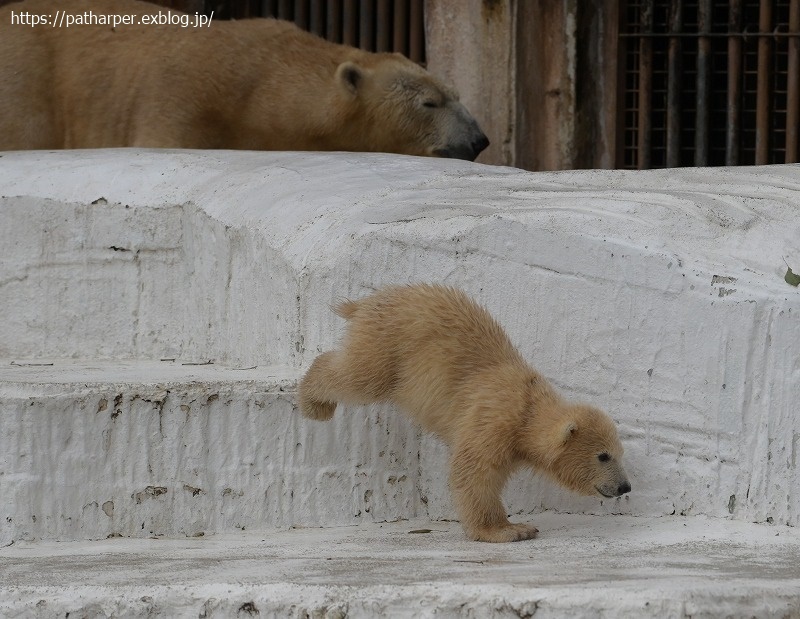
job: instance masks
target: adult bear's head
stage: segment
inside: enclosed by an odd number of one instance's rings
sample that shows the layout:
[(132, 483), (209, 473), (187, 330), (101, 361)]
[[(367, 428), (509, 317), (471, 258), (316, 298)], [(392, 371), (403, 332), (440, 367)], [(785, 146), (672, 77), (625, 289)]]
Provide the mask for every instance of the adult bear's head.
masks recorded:
[(348, 120), (359, 119), (353, 130), (359, 134), (349, 136), (358, 145), (357, 150), (399, 153), (413, 155), (457, 158), (473, 161), (490, 143), (476, 121), (459, 101), (456, 93), (435, 79), (426, 71), (400, 54), (363, 54), (356, 59), (342, 62), (336, 70), (335, 79), (341, 95), (347, 103)]

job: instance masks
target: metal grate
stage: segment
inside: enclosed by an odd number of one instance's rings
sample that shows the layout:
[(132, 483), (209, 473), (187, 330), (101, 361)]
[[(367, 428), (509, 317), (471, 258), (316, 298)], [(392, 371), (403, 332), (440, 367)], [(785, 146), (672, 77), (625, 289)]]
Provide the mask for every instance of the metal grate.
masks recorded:
[(800, 0), (628, 0), (622, 10), (620, 36), (624, 77), (621, 167), (629, 168), (783, 163), (798, 161), (798, 127), (800, 120)]
[(251, 17), (275, 17), (295, 22), (299, 27), (336, 43), (342, 43), (373, 52), (398, 52), (421, 64), (425, 63), (425, 41), (423, 8), (424, 0), (205, 0), (204, 8), (207, 14), (214, 10), (215, 18), (236, 19)]

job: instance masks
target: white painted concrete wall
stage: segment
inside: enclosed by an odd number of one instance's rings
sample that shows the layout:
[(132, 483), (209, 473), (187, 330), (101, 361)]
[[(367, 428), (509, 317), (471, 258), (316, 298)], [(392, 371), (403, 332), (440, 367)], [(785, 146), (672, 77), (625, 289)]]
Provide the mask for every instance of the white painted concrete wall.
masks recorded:
[(416, 513), (417, 451), (417, 432), (395, 415), (377, 409), (367, 420), (352, 416), (332, 425), (308, 424), (294, 410), (296, 373), (282, 368), (224, 369), (213, 366), (182, 366), (169, 362), (55, 362), (53, 366), (11, 367), (0, 370), (0, 429), (3, 449), (0, 486), (4, 519), (0, 528), (0, 547), (16, 539), (94, 539), (119, 536), (152, 537), (198, 536), (220, 531), (241, 531), (269, 527), (343, 525), (366, 520), (395, 520)]
[[(634, 487), (629, 497), (608, 502), (574, 497), (524, 473), (509, 486), (507, 496), (511, 513), (525, 514), (544, 508), (587, 513), (698, 514), (800, 524), (800, 414), (800, 292), (783, 281), (786, 260), (800, 270), (800, 166), (639, 172), (589, 171), (537, 174), (467, 163), (379, 155), (121, 151), (2, 154), (0, 168), (0, 357), (10, 360), (66, 359), (215, 361), (215, 367), (275, 367), (296, 378), (318, 352), (334, 346), (343, 326), (328, 308), (338, 298), (361, 295), (388, 283), (435, 281), (463, 287), (496, 314), (526, 357), (568, 395), (604, 406), (619, 423)], [(230, 414), (239, 426), (201, 433), (178, 415), (199, 386), (177, 389), (167, 416), (176, 442), (186, 438), (202, 456), (195, 467), (175, 457), (151, 459), (149, 468), (136, 469), (152, 436), (131, 407), (123, 442), (112, 449), (97, 441), (92, 457), (123, 459), (139, 475), (107, 480), (102, 467), (91, 468), (70, 431), (59, 429), (61, 419), (93, 419), (102, 393), (116, 389), (111, 379), (81, 399), (73, 381), (59, 404), (47, 390), (54, 380), (7, 365), (0, 377), (0, 506), (13, 488), (15, 526), (4, 525), (6, 537), (93, 536), (75, 528), (84, 505), (98, 504), (95, 531), (136, 534), (136, 519), (117, 507), (148, 487), (168, 487), (176, 498), (194, 475), (209, 480), (216, 469), (238, 476), (251, 501), (246, 518), (222, 503), (223, 479), (211, 484), (201, 505), (172, 497), (161, 506), (162, 531), (192, 534), (199, 527), (317, 525), (414, 516), (454, 518), (446, 487), (446, 450), (387, 410), (341, 410), (331, 425), (315, 425), (296, 417), (285, 399), (252, 422), (252, 403), (272, 379), (264, 369), (254, 396), (233, 377), (230, 408), (217, 404), (197, 409), (206, 420)], [(263, 498), (276, 477), (242, 473), (242, 463), (277, 448), (275, 433), (284, 443), (318, 446), (280, 461), (273, 473), (286, 481), (280, 498)], [(361, 489), (382, 493), (403, 474), (407, 487), (366, 513)], [(48, 480), (46, 454), (55, 449), (74, 465), (74, 474)], [(374, 456), (384, 442), (397, 448), (391, 466)], [(102, 504), (115, 497), (115, 522), (101, 519)], [(163, 384), (142, 369), (128, 384)], [(69, 484), (83, 489), (77, 499), (56, 498)], [(376, 485), (355, 484), (366, 464)], [(51, 511), (31, 524), (32, 504)], [(101, 436), (108, 420), (93, 421)], [(241, 460), (223, 459), (233, 449)]]

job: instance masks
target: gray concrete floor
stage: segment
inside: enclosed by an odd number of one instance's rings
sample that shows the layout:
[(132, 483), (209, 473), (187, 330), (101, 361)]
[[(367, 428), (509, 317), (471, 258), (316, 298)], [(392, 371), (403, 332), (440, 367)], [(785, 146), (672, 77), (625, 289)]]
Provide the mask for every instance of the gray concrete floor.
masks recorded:
[(800, 531), (794, 528), (691, 517), (576, 516), (545, 513), (531, 519), (541, 529), (538, 540), (498, 545), (466, 541), (457, 522), (402, 522), (323, 529), (250, 532), (185, 539), (115, 539), (87, 542), (19, 542), (0, 550), (0, 616), (117, 617), (121, 616), (208, 617), (242, 616), (347, 617), (519, 617), (800, 617)]

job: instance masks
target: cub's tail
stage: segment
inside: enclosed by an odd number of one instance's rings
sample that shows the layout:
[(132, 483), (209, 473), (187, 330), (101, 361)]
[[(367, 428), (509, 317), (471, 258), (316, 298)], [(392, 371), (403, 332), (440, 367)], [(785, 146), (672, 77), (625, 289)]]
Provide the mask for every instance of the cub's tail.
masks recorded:
[(360, 304), (359, 301), (347, 300), (338, 302), (333, 308), (333, 311), (339, 316), (347, 320), (351, 319), (357, 310)]

